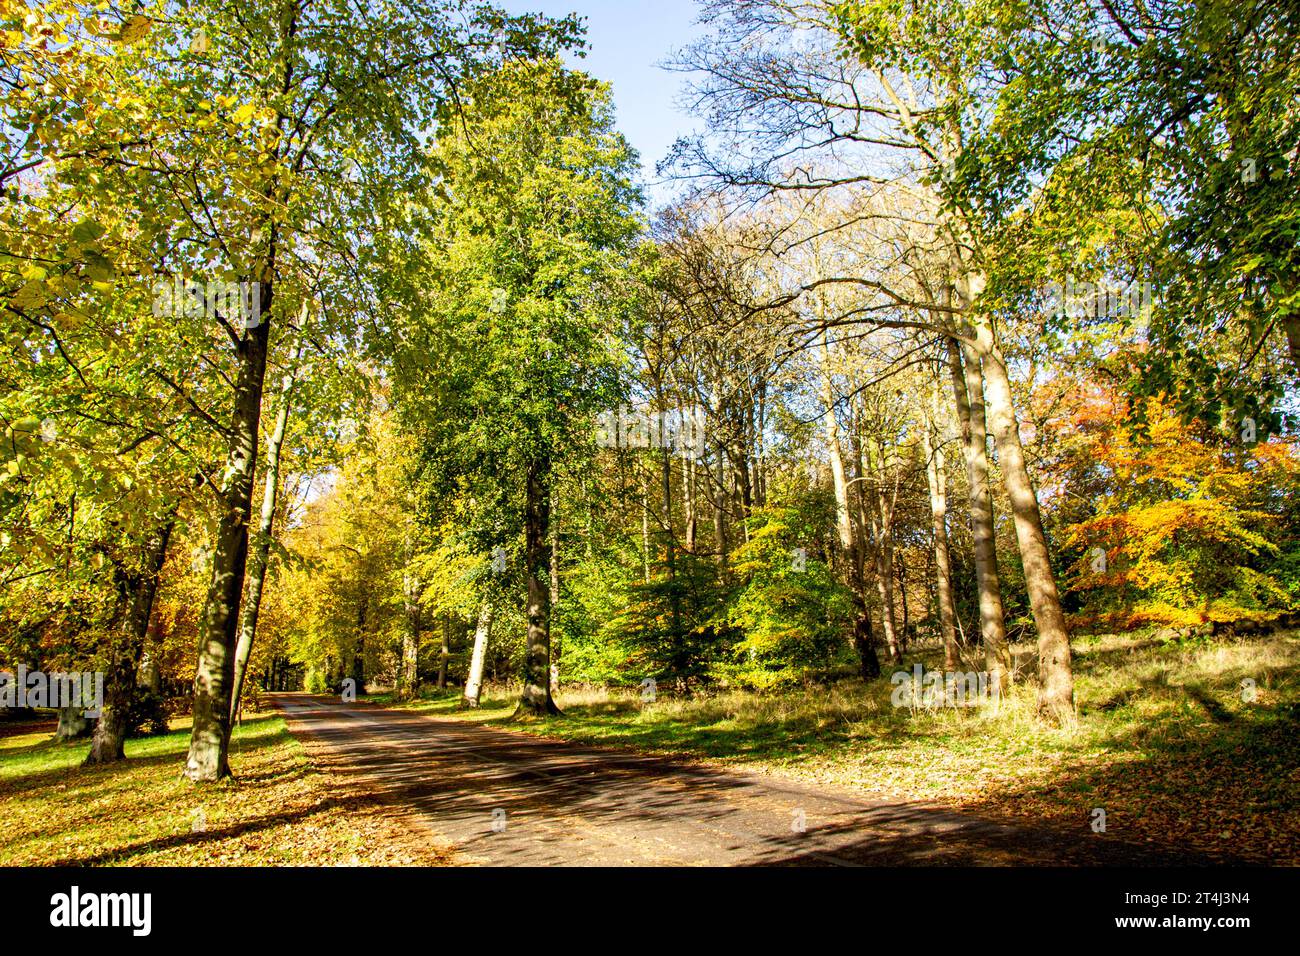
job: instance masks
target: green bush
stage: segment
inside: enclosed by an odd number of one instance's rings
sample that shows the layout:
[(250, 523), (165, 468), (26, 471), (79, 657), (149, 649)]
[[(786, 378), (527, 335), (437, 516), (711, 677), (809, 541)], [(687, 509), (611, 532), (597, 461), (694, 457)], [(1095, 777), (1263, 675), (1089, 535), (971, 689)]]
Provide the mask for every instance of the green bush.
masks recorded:
[(749, 520), (749, 539), (732, 554), (732, 568), (742, 584), (727, 613), (727, 621), (744, 635), (732, 646), (727, 657), (713, 668), (714, 676), (729, 683), (761, 689), (792, 684), (831, 667), (845, 645), (845, 635), (853, 623), (852, 593), (836, 581), (825, 561), (815, 553), (815, 530), (819, 525), (814, 507), (772, 507), (756, 511)]

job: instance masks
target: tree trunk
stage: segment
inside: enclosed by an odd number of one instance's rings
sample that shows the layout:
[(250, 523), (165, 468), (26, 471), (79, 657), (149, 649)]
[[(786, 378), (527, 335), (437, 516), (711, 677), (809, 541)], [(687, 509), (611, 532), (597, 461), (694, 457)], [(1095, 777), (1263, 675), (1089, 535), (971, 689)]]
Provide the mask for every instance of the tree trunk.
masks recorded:
[(1282, 318), (1281, 322), (1287, 343), (1289, 357), (1293, 367), (1293, 373), (1300, 374), (1300, 316), (1293, 313)]
[(684, 682), (688, 664), (683, 633), (680, 595), (676, 585), (677, 574), (675, 538), (672, 521), (671, 464), (671, 451), (665, 447), (662, 452), (661, 473), (663, 505), (662, 518), (664, 530), (666, 571), (668, 576), (672, 657), (672, 669), (680, 684)]
[[(369, 597), (368, 593), (363, 593), (358, 609), (357, 624), (357, 641), (351, 660), (351, 672), (350, 676), (353, 682), (353, 689), (358, 696), (366, 694), (365, 664), (366, 642), (366, 632), (369, 613)], [(344, 672), (341, 667), (340, 674)]]
[(439, 651), (439, 663), (437, 679), (437, 688), (441, 690), (447, 688), (450, 653), (450, 639), (451, 623), (449, 615), (442, 615), (441, 641)]
[(894, 610), (893, 561), (891, 533), (886, 527), (883, 518), (877, 520), (876, 575), (877, 590), (881, 603), (881, 617), (882, 629), (890, 660), (895, 663), (901, 663), (902, 657)]
[(903, 653), (907, 652), (909, 644), (909, 634), (911, 626), (907, 587), (906, 566), (906, 561), (895, 560), (891, 562), (895, 572), (897, 588), (896, 592), (901, 619), (899, 623), (899, 635), (900, 649)]
[(638, 465), (638, 476), (640, 483), (642, 520), (641, 537), (641, 552), (643, 571), (643, 583), (648, 585), (650, 581), (650, 543), (648, 485), (648, 480)]
[(876, 639), (873, 632), (869, 610), (858, 599), (856, 603), (857, 617), (854, 624), (854, 634), (853, 639), (854, 647), (859, 659), (859, 675), (863, 680), (868, 681), (878, 678), (881, 672), (879, 659), (876, 648)]
[(739, 502), (742, 521), (746, 536), (746, 542), (749, 538), (749, 522), (742, 520), (751, 517), (753, 507), (753, 491), (749, 455), (749, 448), (742, 444), (740, 456), (732, 463), (732, 480), (734, 489)]
[[(551, 616), (554, 620), (560, 600), (560, 546), (559, 539), (560, 533), (558, 516), (553, 507), (550, 519), (549, 564), (549, 597)], [(554, 636), (551, 658), (553, 662), (549, 671), (549, 678), (552, 697), (559, 694), (559, 665), (561, 658), (561, 640), (558, 630)]]
[(479, 705), (483, 680), (484, 667), (493, 615), (490, 600), (484, 599), (480, 607), (475, 632), (468, 673), (463, 692), (462, 707), (474, 708)]
[(896, 664), (901, 663), (902, 657), (895, 616), (893, 584), (893, 517), (894, 505), (884, 487), (886, 469), (883, 455), (878, 447), (872, 454), (872, 442), (863, 435), (859, 447), (861, 472), (864, 477), (870, 476), (873, 488), (870, 492), (871, 519), (876, 546), (874, 552), (876, 585), (881, 604), (881, 617), (882, 629), (890, 659)]
[(257, 533), (251, 546), (247, 583), (241, 615), (238, 641), (236, 650), (231, 693), (231, 721), (238, 716), (243, 684), (255, 637), (266, 573), (268, 569), (275, 513), (278, 499), (281, 454), (291, 408), (299, 346), (294, 362), (282, 379), (276, 416), (267, 444), (267, 470)]
[(855, 539), (850, 509), (847, 478), (838, 423), (835, 413), (833, 388), (829, 375), (829, 348), (823, 335), (823, 397), (827, 410), (826, 433), (836, 505), (836, 526), (841, 547), (849, 567), (849, 583), (853, 593), (856, 617), (853, 635), (854, 649), (858, 656), (860, 674), (865, 681), (879, 677), (880, 669), (870, 617), (865, 598), (865, 584), (861, 552)]
[(940, 631), (944, 649), (945, 671), (956, 671), (960, 663), (957, 638), (955, 606), (953, 602), (949, 545), (946, 523), (947, 500), (946, 485), (946, 463), (942, 447), (935, 439), (931, 424), (927, 421), (922, 430), (923, 451), (926, 456), (926, 473), (930, 496), (937, 605), (940, 622)]
[(696, 546), (698, 519), (697, 520), (695, 487), (696, 475), (696, 459), (692, 454), (688, 453), (684, 466), (683, 491), (683, 499), (685, 526), (685, 537), (684, 548), (687, 553), (694, 554)]
[(58, 722), (54, 739), (59, 742), (63, 742), (81, 739), (92, 734), (94, 730), (92, 719), (85, 716), (83, 712), (86, 708), (82, 705), (61, 707), (58, 713)]
[(142, 657), (139, 680), (140, 684), (153, 694), (162, 695), (162, 677), (160, 668), (149, 651), (145, 651)]
[(548, 558), (550, 461), (540, 457), (529, 463), (526, 480), (525, 521), (525, 543), (527, 590), (527, 631), (525, 657), (524, 686), (517, 712), (539, 716), (559, 714), (550, 692), (549, 601)]
[(967, 475), (981, 630), (986, 652), (986, 664), (994, 694), (1009, 687), (1011, 671), (997, 565), (993, 509), (988, 474), (987, 442), (982, 378), (978, 362), (963, 364), (962, 352), (955, 341), (948, 340), (948, 352), (956, 407), (962, 432)]
[(161, 571), (165, 560), (174, 522), (174, 510), (164, 526), (156, 532), (146, 546), (142, 569), (123, 574), (122, 583), (127, 590), (128, 610), (115, 627), (110, 646), (110, 655), (104, 681), (104, 698), (100, 716), (95, 727), (91, 748), (84, 762), (88, 765), (109, 763), (124, 759), (124, 748), (131, 705), (137, 694), (137, 676)]
[(418, 604), (409, 604), (405, 609), (405, 625), (402, 636), (400, 673), (401, 677), (400, 695), (402, 699), (409, 700), (417, 698), (419, 690), (418, 662), (421, 632), (421, 624)]
[(725, 473), (725, 450), (722, 433), (723, 411), (721, 400), (721, 383), (716, 387), (718, 412), (714, 425), (717, 435), (717, 441), (715, 447), (715, 462), (712, 476), (716, 484), (713, 519), (715, 546), (721, 576), (724, 581), (729, 578), (729, 559), (726, 503), (728, 494)]
[(1024, 458), (1006, 365), (989, 327), (979, 327), (976, 332), (988, 393), (990, 420), (998, 450), (999, 463), (1011, 505), (1033, 614), (1038, 631), (1039, 669), (1040, 684), (1038, 702), (1039, 713), (1058, 723), (1072, 719), (1075, 713), (1071, 655), (1068, 631), (1062, 610), (1038, 503)]
[(184, 775), (193, 782), (213, 782), (230, 775), (228, 753), (231, 724), (231, 699), (239, 610), (248, 555), (249, 524), (259, 436), (261, 401), (266, 367), (273, 288), (269, 273), (261, 288), (261, 323), (246, 332), (239, 345), (240, 366), (220, 496), (222, 509), (217, 528), (210, 582), (199, 627), (199, 646), (192, 711), (193, 727)]

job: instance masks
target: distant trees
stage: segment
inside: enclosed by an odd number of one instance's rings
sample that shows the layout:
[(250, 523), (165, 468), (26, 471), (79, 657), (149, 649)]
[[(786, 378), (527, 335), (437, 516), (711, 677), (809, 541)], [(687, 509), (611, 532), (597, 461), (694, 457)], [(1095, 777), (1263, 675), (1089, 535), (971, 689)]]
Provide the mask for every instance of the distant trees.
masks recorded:
[[(696, 99), (709, 118), (710, 135), (678, 144), (678, 164), (745, 195), (790, 194), (839, 215), (839, 227), (865, 230), (872, 242), (857, 255), (842, 256), (828, 270), (789, 277), (785, 302), (831, 284), (856, 291), (856, 300), (847, 311), (829, 320), (836, 326), (864, 326), (932, 334), (957, 342), (970, 372), (967, 401), (986, 404), (1038, 635), (1040, 708), (1051, 719), (1065, 719), (1073, 710), (1069, 640), (1040, 510), (1019, 437), (1017, 414), (1003, 345), (1010, 316), (997, 310), (984, 292), (1007, 266), (998, 255), (1001, 237), (962, 192), (953, 171), (965, 161), (966, 125), (978, 122), (981, 40), (1000, 28), (994, 11), (924, 5), (912, 18), (891, 3), (830, 4), (740, 3), (717, 0), (707, 4), (714, 33), (682, 54), (680, 67), (702, 74)], [(889, 537), (878, 552), (877, 586), (888, 590)], [(782, 248), (795, 248), (809, 239), (807, 226), (778, 238)], [(986, 619), (991, 647), (998, 643), (996, 620)], [(881, 520), (889, 517), (882, 498), (874, 508)], [(837, 229), (822, 219), (816, 236)], [(882, 618), (889, 640), (890, 618)]]

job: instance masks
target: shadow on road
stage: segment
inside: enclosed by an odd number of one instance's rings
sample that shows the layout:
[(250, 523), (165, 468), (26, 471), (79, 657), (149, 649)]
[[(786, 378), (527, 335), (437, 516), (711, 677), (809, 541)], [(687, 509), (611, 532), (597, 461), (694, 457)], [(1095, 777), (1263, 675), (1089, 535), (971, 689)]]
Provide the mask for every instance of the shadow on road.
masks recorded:
[(876, 802), (770, 777), (567, 743), (364, 705), (346, 705), (327, 698), (285, 694), (273, 698), (289, 719), (291, 730), (311, 741), (328, 771), (362, 779), (368, 792), (476, 860), (494, 864), (549, 865), (1100, 865), (1207, 864), (1210, 859), (1131, 846), (1104, 835), (1078, 835), (993, 822), (922, 803)]

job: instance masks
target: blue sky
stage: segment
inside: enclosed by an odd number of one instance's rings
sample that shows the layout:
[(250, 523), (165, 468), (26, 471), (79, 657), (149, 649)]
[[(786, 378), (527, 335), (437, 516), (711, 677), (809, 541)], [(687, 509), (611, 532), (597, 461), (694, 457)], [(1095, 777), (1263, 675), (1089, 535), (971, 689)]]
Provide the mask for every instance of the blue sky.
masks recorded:
[[(655, 163), (664, 157), (677, 136), (694, 128), (695, 119), (675, 109), (674, 102), (685, 78), (661, 69), (655, 65), (675, 49), (688, 43), (700, 30), (694, 24), (698, 10), (694, 0), (499, 0), (501, 6), (512, 13), (535, 12), (556, 16), (575, 13), (586, 18), (588, 50), (586, 58), (572, 62), (574, 66), (612, 84), (620, 128), (640, 154), (646, 182), (653, 180)], [(651, 198), (660, 198), (659, 190), (652, 190)]]

